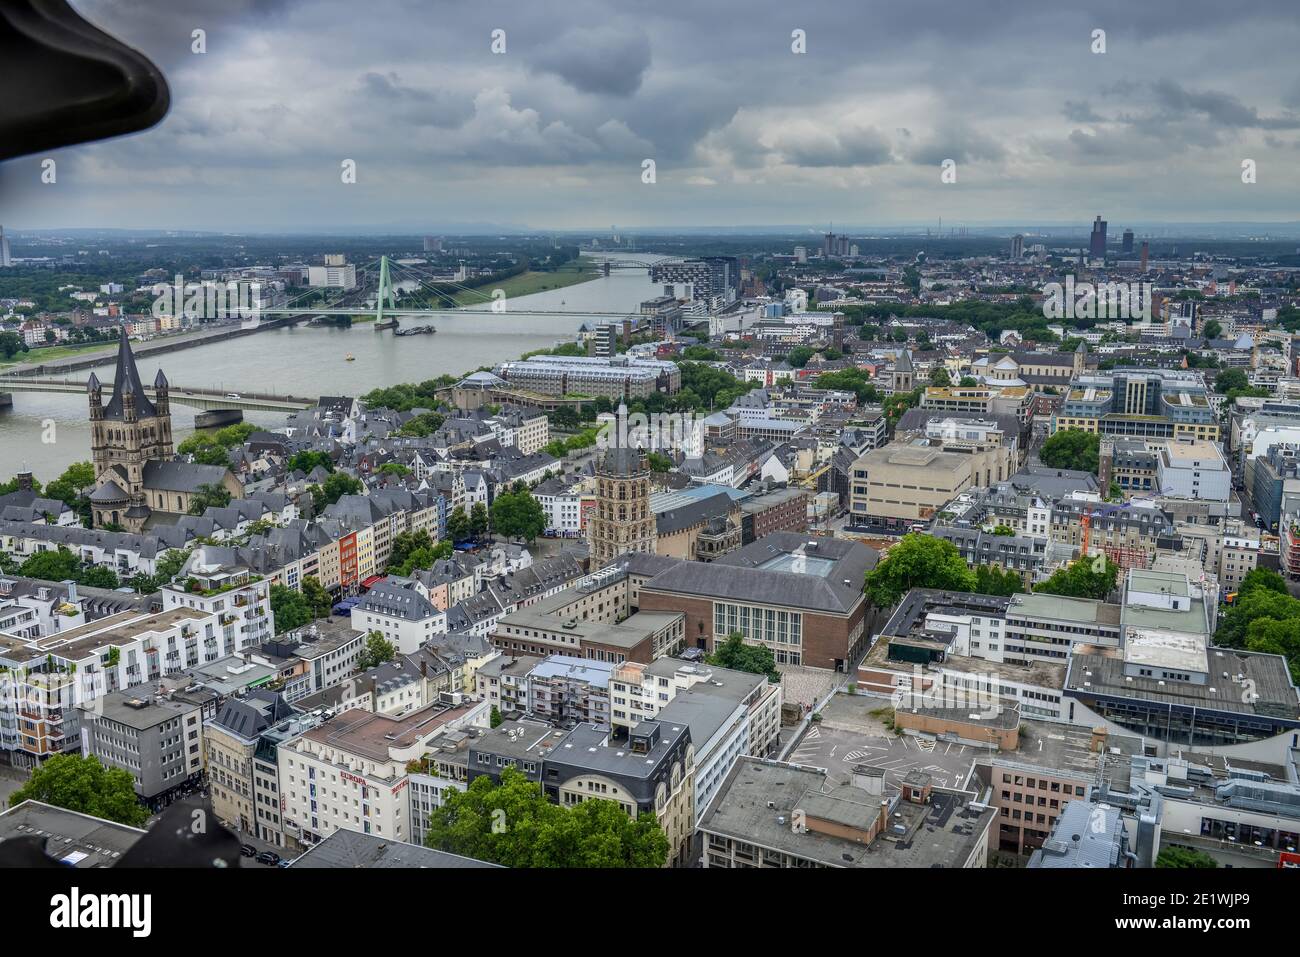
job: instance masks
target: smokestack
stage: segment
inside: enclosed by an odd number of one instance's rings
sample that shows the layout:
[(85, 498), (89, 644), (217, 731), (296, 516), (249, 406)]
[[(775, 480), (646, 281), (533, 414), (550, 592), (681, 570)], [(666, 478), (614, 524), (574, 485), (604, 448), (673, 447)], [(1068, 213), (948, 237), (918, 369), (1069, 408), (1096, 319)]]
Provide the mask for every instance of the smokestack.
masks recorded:
[(1148, 269), (1148, 264), (1149, 246), (1148, 241), (1144, 240), (1141, 245), (1140, 260), (1140, 268), (1142, 272), (1146, 272)]

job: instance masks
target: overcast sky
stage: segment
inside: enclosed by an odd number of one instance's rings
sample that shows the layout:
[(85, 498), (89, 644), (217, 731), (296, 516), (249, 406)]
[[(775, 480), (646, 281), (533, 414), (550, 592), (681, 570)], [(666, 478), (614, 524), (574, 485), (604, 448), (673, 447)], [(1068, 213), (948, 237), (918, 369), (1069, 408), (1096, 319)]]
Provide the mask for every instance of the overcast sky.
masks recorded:
[[(422, 233), (475, 222), (547, 229), (780, 224), (1022, 224), (1088, 220), (1102, 212), (1115, 229), (1140, 221), (1296, 221), (1300, 148), (1300, 22), (1293, 0), (1237, 6), (1204, 0), (1085, 2), (1058, 11), (1018, 0), (763, 3), (720, 0), (489, 2), (482, 0), (73, 0), (86, 17), (152, 57), (170, 81), (173, 108), (157, 127), (135, 136), (59, 151), (56, 185), (39, 185), (39, 156), (0, 164), (0, 222), (19, 228), (90, 226), (268, 231), (308, 228), (386, 227)], [(191, 31), (206, 29), (207, 53), (191, 53)], [(1242, 160), (1257, 162), (1257, 183), (1241, 183)], [(344, 159), (356, 160), (357, 183), (340, 182)], [(940, 163), (956, 161), (956, 183), (941, 183)], [(642, 184), (642, 161), (655, 160), (657, 183)], [(806, 31), (806, 54), (790, 51), (795, 29)], [(1106, 53), (1092, 53), (1092, 31), (1105, 30)], [(505, 30), (506, 53), (491, 52), (494, 29)]]

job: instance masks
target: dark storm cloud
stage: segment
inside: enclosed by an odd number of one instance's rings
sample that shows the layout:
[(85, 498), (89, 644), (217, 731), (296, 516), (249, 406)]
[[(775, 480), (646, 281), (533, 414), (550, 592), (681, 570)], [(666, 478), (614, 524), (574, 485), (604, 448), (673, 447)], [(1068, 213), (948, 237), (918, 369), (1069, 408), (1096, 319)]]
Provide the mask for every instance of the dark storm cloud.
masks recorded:
[(533, 65), (539, 72), (555, 74), (580, 92), (628, 96), (637, 91), (651, 62), (651, 47), (646, 35), (640, 30), (625, 31), (607, 27), (591, 27), (573, 30), (546, 44), (542, 52), (535, 57)]
[(1197, 92), (1187, 90), (1172, 80), (1162, 78), (1153, 85), (1160, 106), (1166, 111), (1176, 115), (1201, 114), (1216, 123), (1231, 127), (1266, 129), (1289, 129), (1300, 128), (1300, 118), (1295, 116), (1277, 117), (1261, 117), (1256, 108), (1246, 106), (1237, 97), (1221, 91), (1209, 90)]

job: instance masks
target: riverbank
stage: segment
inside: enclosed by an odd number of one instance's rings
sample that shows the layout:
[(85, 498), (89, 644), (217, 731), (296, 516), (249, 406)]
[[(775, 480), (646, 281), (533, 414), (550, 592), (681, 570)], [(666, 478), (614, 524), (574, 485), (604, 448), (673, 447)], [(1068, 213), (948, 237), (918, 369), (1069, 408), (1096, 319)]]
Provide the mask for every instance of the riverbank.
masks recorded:
[(510, 299), (542, 292), (552, 291), (587, 282), (601, 277), (602, 271), (593, 264), (583, 263), (580, 268), (552, 272), (529, 271), (489, 287), (485, 286), (471, 291), (462, 292), (455, 297), (456, 305), (481, 305), (491, 297), (494, 290), (499, 289)]
[[(118, 346), (115, 340), (110, 344), (101, 343), (59, 347), (48, 347), (24, 354), (25, 358), (20, 362), (7, 365), (0, 363), (0, 370), (5, 374), (62, 374), (95, 367), (116, 358)], [(153, 340), (132, 341), (132, 350), (137, 359), (191, 348), (282, 327), (290, 321), (290, 317), (263, 321), (255, 326), (234, 325), (159, 337)], [(56, 350), (64, 350), (56, 356)], [(32, 359), (33, 352), (38, 356)]]

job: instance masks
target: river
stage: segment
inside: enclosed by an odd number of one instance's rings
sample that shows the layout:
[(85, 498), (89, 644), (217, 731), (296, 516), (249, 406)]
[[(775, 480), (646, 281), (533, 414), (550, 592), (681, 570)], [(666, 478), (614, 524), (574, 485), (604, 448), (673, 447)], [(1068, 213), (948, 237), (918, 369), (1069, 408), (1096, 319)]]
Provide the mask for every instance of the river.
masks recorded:
[[(458, 375), (572, 338), (583, 321), (599, 322), (601, 317), (563, 316), (522, 316), (489, 312), (486, 307), (457, 315), (426, 319), (402, 318), (403, 325), (433, 321), (436, 335), (396, 338), (390, 332), (376, 333), (368, 322), (345, 329), (305, 326), (272, 330), (138, 360), (142, 380), (150, 384), (160, 365), (173, 386), (213, 388), (223, 392), (270, 391), (298, 395), (360, 395), (376, 387), (428, 379), (444, 374)], [(87, 401), (83, 396), (15, 392), (12, 409), (0, 410), (0, 482), (25, 466), (43, 483), (58, 476), (70, 463), (91, 459)], [(615, 270), (607, 277), (515, 299), (506, 305), (604, 312), (635, 312), (640, 302), (663, 291), (641, 270)], [(177, 441), (192, 432), (195, 409), (172, 402), (173, 431)], [(271, 429), (284, 425), (283, 413), (245, 412), (245, 420)], [(110, 361), (94, 369), (109, 390), (114, 368)], [(640, 261), (659, 257), (626, 255)], [(89, 377), (88, 369), (76, 375)]]

